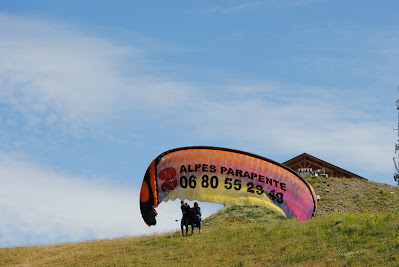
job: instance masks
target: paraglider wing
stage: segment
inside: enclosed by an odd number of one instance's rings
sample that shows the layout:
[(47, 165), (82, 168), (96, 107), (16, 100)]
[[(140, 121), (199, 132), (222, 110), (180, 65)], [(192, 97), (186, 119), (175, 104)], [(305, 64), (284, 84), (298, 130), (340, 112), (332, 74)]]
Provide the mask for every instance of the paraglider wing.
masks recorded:
[(292, 170), (281, 164), (260, 156), (241, 151), (223, 148), (197, 146), (199, 147), (186, 147), (174, 149), (163, 153), (153, 160), (145, 174), (140, 193), (140, 206), (143, 219), (150, 226), (156, 224), (156, 213), (155, 208), (163, 201), (179, 199), (195, 200), (225, 204), (248, 205), (264, 206), (281, 214), (288, 218), (295, 218), (299, 220), (306, 220), (314, 217), (317, 209), (317, 203), (314, 191), (309, 183)]

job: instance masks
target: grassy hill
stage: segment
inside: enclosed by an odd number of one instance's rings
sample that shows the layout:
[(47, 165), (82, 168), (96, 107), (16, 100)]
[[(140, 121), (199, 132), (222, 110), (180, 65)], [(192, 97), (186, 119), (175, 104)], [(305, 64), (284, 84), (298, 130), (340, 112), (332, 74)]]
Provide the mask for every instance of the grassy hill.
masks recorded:
[(292, 265), (297, 266), (399, 266), (399, 188), (367, 181), (336, 178), (310, 178), (310, 182), (319, 196), (317, 216), (312, 220), (304, 222), (286, 219), (263, 208), (231, 206), (225, 208), (205, 220), (202, 232), (183, 238), (179, 232), (157, 235), (45, 246), (5, 248), (0, 249), (0, 266), (144, 266), (255, 266), (259, 265), (282, 266)]

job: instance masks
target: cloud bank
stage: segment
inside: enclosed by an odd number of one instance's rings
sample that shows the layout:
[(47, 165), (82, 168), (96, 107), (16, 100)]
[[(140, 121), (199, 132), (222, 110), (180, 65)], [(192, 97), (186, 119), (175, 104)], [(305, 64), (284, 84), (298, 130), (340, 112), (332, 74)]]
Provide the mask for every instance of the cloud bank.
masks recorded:
[[(304, 152), (312, 153), (347, 168), (354, 166), (357, 170), (366, 167), (374, 172), (391, 171), (392, 140), (380, 136), (391, 136), (390, 124), (373, 114), (377, 109), (376, 102), (366, 98), (360, 106), (357, 95), (334, 89), (278, 82), (263, 81), (247, 83), (235, 77), (214, 89), (212, 85), (198, 86), (195, 82), (179, 81), (160, 75), (139, 72), (146, 63), (141, 49), (130, 46), (124, 46), (103, 38), (87, 35), (67, 25), (4, 15), (0, 15), (0, 33), (3, 37), (0, 41), (0, 58), (6, 58), (0, 62), (0, 103), (7, 105), (15, 112), (23, 115), (34, 125), (55, 125), (70, 134), (79, 133), (93, 127), (99, 132), (107, 125), (133, 125), (126, 131), (141, 134), (140, 129), (149, 128), (144, 120), (149, 119), (162, 130), (153, 133), (158, 138), (167, 129), (172, 138), (198, 138), (199, 142), (220, 143), (242, 149), (257, 149), (253, 151), (266, 156), (273, 154), (293, 155)], [(236, 144), (248, 144), (241, 147)]]
[(123, 46), (102, 38), (83, 34), (69, 26), (58, 23), (48, 23), (40, 20), (10, 16), (0, 14), (0, 34), (4, 37), (0, 41), (0, 77), (0, 103), (8, 104), (14, 111), (21, 113), (30, 119), (30, 123), (49, 125), (57, 124), (70, 132), (74, 130), (79, 131), (87, 125), (93, 126), (100, 122), (111, 121), (126, 111), (135, 112), (144, 110), (149, 107), (153, 110), (163, 110), (187, 99), (190, 89), (188, 85), (154, 76), (150, 74), (139, 73), (144, 64), (140, 49), (130, 46)]

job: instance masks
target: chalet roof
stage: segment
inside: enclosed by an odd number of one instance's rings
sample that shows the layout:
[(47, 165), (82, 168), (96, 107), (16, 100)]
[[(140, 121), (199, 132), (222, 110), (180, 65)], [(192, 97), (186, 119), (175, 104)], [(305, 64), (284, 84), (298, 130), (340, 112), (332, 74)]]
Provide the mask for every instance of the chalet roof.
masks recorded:
[(282, 164), (296, 171), (302, 168), (311, 168), (314, 170), (320, 169), (324, 169), (326, 174), (331, 177), (344, 177), (348, 178), (367, 179), (351, 172), (334, 165), (318, 158), (313, 156), (306, 153), (297, 156), (283, 163)]

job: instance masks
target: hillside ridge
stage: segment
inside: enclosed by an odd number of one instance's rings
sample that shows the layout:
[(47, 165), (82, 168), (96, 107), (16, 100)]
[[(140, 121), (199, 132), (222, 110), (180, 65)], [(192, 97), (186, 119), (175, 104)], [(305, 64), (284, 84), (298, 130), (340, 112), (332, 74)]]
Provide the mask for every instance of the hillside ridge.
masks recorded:
[(205, 220), (200, 235), (197, 230), (192, 236), (182, 237), (180, 231), (166, 234), (61, 244), (56, 245), (6, 248), (0, 249), (0, 266), (190, 266), (194, 265), (225, 266), (256, 266), (260, 265), (283, 266), (344, 266), (374, 266), (378, 265), (399, 266), (399, 187), (361, 180), (341, 178), (308, 178), (309, 182), (320, 197), (316, 217), (311, 220), (302, 222), (287, 219), (276, 213), (260, 207), (227, 206)]

